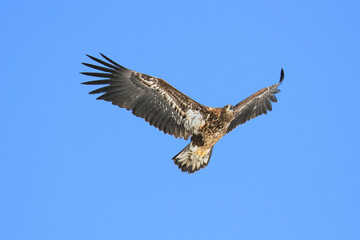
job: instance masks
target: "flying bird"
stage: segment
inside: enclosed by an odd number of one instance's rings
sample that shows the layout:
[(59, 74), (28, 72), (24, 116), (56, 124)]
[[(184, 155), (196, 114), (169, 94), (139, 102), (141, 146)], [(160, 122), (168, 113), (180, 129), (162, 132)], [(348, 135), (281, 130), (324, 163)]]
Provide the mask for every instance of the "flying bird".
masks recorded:
[(282, 82), (284, 78), (284, 72), (281, 68), (280, 81), (274, 85), (261, 89), (249, 97), (234, 106), (232, 105), (227, 105), (222, 108), (208, 107), (201, 104), (192, 99), (181, 92), (162, 79), (131, 70), (124, 67), (100, 53), (104, 60), (87, 55), (91, 59), (101, 65), (95, 65), (87, 63), (83, 63), (84, 65), (101, 72), (81, 72), (85, 75), (102, 78), (94, 81), (83, 82), (83, 84), (90, 85), (107, 85), (90, 92), (90, 94), (103, 94), (96, 99), (107, 101), (122, 108), (132, 111), (133, 114), (144, 119), (150, 124), (167, 134), (173, 135), (175, 138), (191, 139), (190, 143), (172, 159), (179, 169), (184, 172), (193, 173), (207, 166), (212, 154), (213, 146), (226, 134), (247, 121), (272, 110), (271, 102), (277, 102), (276, 93), (281, 91), (277, 88)]

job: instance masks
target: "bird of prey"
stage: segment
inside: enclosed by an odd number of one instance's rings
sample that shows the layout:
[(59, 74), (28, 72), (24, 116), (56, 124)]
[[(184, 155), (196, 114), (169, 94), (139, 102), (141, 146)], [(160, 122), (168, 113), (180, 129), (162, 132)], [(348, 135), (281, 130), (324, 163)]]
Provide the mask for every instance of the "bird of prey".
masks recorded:
[(86, 66), (99, 71), (95, 72), (81, 72), (85, 75), (101, 78), (102, 79), (85, 82), (82, 84), (91, 85), (107, 85), (90, 92), (90, 94), (103, 94), (96, 99), (107, 101), (122, 108), (132, 111), (133, 114), (144, 119), (149, 123), (165, 133), (172, 135), (177, 138), (182, 138), (186, 140), (191, 137), (191, 142), (180, 152), (172, 158), (175, 164), (184, 172), (193, 173), (207, 166), (211, 156), (214, 145), (226, 134), (247, 121), (272, 110), (271, 102), (277, 102), (275, 94), (279, 92), (278, 87), (282, 82), (284, 78), (284, 71), (281, 69), (280, 81), (273, 85), (262, 89), (252, 95), (234, 106), (232, 105), (227, 105), (222, 108), (208, 107), (201, 104), (192, 99), (181, 92), (162, 79), (131, 70), (124, 67), (102, 54), (103, 60), (87, 55), (91, 59), (101, 65), (95, 65), (87, 63), (82, 63)]

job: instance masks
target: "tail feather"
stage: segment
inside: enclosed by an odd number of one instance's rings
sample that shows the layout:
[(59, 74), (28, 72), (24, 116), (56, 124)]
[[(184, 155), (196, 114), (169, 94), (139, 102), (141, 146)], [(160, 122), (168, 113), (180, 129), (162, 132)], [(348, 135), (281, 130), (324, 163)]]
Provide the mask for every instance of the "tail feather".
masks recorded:
[(210, 160), (212, 153), (213, 147), (209, 148), (207, 148), (195, 146), (191, 143), (188, 145), (180, 152), (175, 156), (172, 159), (179, 169), (184, 172), (193, 173), (207, 166)]

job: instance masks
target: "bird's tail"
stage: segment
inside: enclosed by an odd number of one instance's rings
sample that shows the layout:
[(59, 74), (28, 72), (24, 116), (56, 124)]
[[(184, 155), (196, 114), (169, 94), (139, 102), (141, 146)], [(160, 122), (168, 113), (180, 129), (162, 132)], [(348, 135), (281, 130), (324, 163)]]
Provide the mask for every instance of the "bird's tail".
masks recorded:
[(211, 157), (213, 147), (210, 148), (194, 146), (192, 142), (188, 145), (180, 152), (175, 156), (172, 159), (177, 166), (184, 172), (193, 173), (207, 166)]

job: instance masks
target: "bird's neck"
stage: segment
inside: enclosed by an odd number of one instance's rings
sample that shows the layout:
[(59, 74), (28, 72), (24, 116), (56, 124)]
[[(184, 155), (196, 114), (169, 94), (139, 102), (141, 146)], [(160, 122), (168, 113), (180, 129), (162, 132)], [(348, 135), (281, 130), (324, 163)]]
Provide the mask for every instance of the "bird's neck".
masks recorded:
[(223, 111), (221, 117), (222, 121), (229, 122), (233, 119), (234, 113), (233, 115), (233, 111)]

